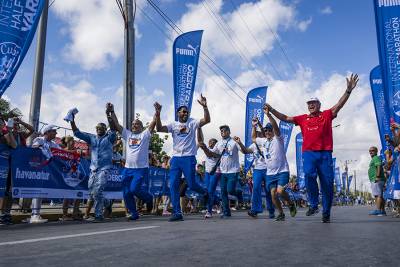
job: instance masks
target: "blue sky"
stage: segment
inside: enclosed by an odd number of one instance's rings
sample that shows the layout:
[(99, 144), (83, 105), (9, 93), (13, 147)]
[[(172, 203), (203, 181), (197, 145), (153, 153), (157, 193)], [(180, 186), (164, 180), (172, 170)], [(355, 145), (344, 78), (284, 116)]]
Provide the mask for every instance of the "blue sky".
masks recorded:
[[(300, 112), (306, 112), (304, 101), (308, 96), (316, 95), (322, 99), (324, 109), (334, 105), (345, 90), (345, 77), (350, 71), (361, 74), (361, 83), (336, 121), (342, 126), (335, 130), (335, 153), (340, 160), (356, 159), (358, 163), (353, 167), (363, 173), (369, 160), (368, 146), (378, 143), (377, 131), (369, 89), (368, 80), (369, 71), (378, 64), (378, 58), (373, 8), (373, 1), (359, 0), (338, 1), (322, 0), (264, 0), (260, 1), (220, 0), (186, 1), (170, 0), (153, 0), (176, 23), (186, 31), (197, 29), (205, 29), (202, 48), (237, 82), (246, 90), (265, 84), (269, 86), (268, 100), (283, 112), (294, 115)], [(91, 131), (98, 120), (104, 120), (103, 105), (109, 101), (115, 102), (121, 114), (121, 90), (123, 78), (123, 23), (115, 1), (75, 0), (66, 1), (56, 0), (49, 14), (41, 120), (67, 127), (62, 118), (69, 107), (77, 106), (80, 111), (78, 122), (85, 130)], [(145, 121), (151, 118), (153, 101), (160, 101), (164, 106), (163, 120), (172, 120), (172, 75), (170, 71), (172, 55), (168, 39), (138, 10), (136, 21), (137, 32), (136, 49), (136, 70), (137, 110)], [(207, 137), (218, 136), (217, 126), (221, 123), (231, 124), (235, 135), (243, 136), (244, 105), (220, 82), (221, 73), (213, 74), (205, 65), (200, 63), (204, 71), (198, 74), (196, 91), (205, 93), (209, 99), (213, 120), (205, 131)], [(36, 38), (31, 47), (13, 83), (5, 94), (11, 101), (28, 115)], [(257, 68), (251, 68), (238, 56), (236, 51), (223, 36), (209, 12), (219, 15), (230, 25), (234, 32), (231, 36), (241, 51)], [(161, 18), (144, 0), (138, 0), (139, 7), (158, 24), (167, 36), (176, 37)], [(246, 29), (240, 16), (249, 26), (261, 46), (254, 46), (255, 41)], [(201, 116), (201, 109), (194, 103), (193, 116)], [(265, 19), (280, 40), (278, 44), (266, 24)], [(294, 162), (294, 149), (290, 148), (288, 154), (289, 161)], [(279, 43), (285, 50), (293, 69), (283, 55)], [(271, 60), (278, 70), (278, 76), (266, 59)], [(244, 97), (240, 90), (232, 84), (233, 88)], [(349, 135), (356, 128), (356, 134)]]

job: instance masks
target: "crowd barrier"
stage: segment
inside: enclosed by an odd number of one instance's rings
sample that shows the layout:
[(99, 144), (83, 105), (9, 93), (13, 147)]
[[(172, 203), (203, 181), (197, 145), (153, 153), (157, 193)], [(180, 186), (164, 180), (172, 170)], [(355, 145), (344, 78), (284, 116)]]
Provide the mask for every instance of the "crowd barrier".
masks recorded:
[[(12, 193), (14, 198), (42, 198), (53, 199), (57, 198), (88, 199), (88, 182), (90, 171), (90, 160), (81, 157), (77, 154), (56, 149), (52, 149), (53, 155), (49, 160), (39, 148), (31, 148), (21, 147), (11, 150), (4, 146), (0, 146), (0, 197), (4, 195), (9, 168), (11, 167)], [(169, 195), (169, 170), (155, 167), (150, 167), (149, 172), (149, 179), (143, 182), (142, 186), (148, 190), (152, 195), (156, 197), (164, 195)], [(104, 194), (107, 199), (122, 199), (122, 193), (123, 167), (115, 166), (110, 170), (111, 174), (108, 179)], [(242, 191), (244, 201), (250, 202), (251, 198), (251, 193), (249, 185), (240, 186), (238, 182), (238, 190)], [(195, 191), (187, 190), (187, 196), (192, 197), (199, 197)], [(290, 192), (292, 199), (301, 199), (303, 195)], [(220, 187), (217, 185), (216, 195), (220, 197)], [(200, 180), (196, 181), (205, 188), (204, 182)]]

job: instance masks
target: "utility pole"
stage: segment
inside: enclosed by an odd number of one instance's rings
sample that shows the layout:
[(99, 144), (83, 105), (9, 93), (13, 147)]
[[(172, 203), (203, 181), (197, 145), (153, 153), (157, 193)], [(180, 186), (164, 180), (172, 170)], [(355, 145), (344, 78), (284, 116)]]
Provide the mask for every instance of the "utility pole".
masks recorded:
[(33, 83), (32, 88), (30, 109), (29, 118), (29, 123), (34, 127), (35, 131), (39, 131), (39, 123), (41, 100), (42, 90), (45, 53), (46, 40), (47, 30), (48, 10), (49, 0), (45, 0), (44, 5), (38, 27), (37, 34), (37, 41), (35, 61)]
[(354, 175), (353, 176), (354, 182), (354, 186), (355, 196), (357, 196), (357, 185), (356, 174), (356, 170), (354, 170)]
[(134, 59), (135, 51), (135, 35), (134, 22), (136, 10), (136, 1), (132, 0), (124, 0), (123, 6), (125, 27), (124, 34), (125, 61), (124, 76), (124, 90), (123, 99), (124, 103), (123, 118), (123, 124), (125, 128), (129, 129), (135, 113), (134, 110), (135, 100), (134, 96), (135, 86), (135, 57)]

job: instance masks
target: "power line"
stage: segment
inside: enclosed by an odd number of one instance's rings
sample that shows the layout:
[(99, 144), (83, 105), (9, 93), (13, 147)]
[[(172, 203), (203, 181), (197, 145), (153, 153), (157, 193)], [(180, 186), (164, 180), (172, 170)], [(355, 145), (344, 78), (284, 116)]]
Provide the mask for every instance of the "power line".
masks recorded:
[[(259, 42), (252, 32), (249, 26), (242, 16), (240, 11), (241, 10), (237, 9), (238, 13), (239, 16), (244, 25), (251, 36), (254, 40), (256, 44), (260, 50), (262, 54), (263, 54), (267, 61), (271, 66), (280, 80), (284, 80), (275, 66), (272, 62), (270, 58), (264, 51), (261, 46)], [(236, 5), (234, 4), (232, 0), (229, 0), (229, 1), (234, 9), (236, 9)]]
[[(179, 34), (180, 34), (184, 33), (165, 13), (151, 0), (147, 0), (147, 1), (153, 8), (167, 23), (173, 30)], [(225, 70), (221, 67), (209, 56), (204, 51), (200, 51), (202, 55), (203, 55), (220, 71), (231, 81), (237, 86), (246, 94), (246, 92), (243, 87), (236, 82)], [(179, 30), (180, 32), (177, 31)]]
[[(254, 69), (253, 63), (246, 57), (242, 51), (240, 51), (239, 46), (236, 45), (236, 43), (230, 35), (228, 30), (223, 26), (226, 25), (227, 29), (229, 26), (218, 13), (214, 12), (214, 11), (211, 6), (212, 2), (209, 5), (208, 1), (203, 1), (205, 2), (201, 2), (203, 6), (208, 13), (214, 20), (221, 31), (225, 37), (236, 51), (241, 59), (246, 62), (249, 67)], [(264, 83), (263, 79), (259, 74), (258, 72), (252, 73), (253, 77), (261, 83), (261, 84)]]
[(259, 12), (261, 15), (265, 23), (269, 29), (272, 34), (274, 38), (277, 42), (279, 47), (283, 54), (289, 64), (289, 65), (292, 69), (295, 74), (296, 72), (296, 70), (293, 63), (292, 62), (289, 58), (285, 50), (281, 44), (281, 43), (275, 31), (273, 30), (268, 21), (264, 15), (259, 5), (256, 4), (257, 7)]
[[(166, 34), (165, 30), (160, 27), (143, 9), (139, 6), (138, 7), (139, 9), (146, 18), (167, 38), (171, 41), (173, 41), (173, 39), (167, 34)], [(216, 75), (230, 90), (242, 101), (245, 102), (245, 100), (239, 95), (236, 92), (227, 81), (220, 77), (216, 71), (208, 64), (208, 62), (203, 59), (202, 60)], [(201, 66), (198, 66), (200, 71), (201, 71), (206, 75), (208, 76)], [(228, 95), (232, 97), (225, 88), (221, 86)], [(213, 76), (212, 79), (213, 80), (214, 80)]]

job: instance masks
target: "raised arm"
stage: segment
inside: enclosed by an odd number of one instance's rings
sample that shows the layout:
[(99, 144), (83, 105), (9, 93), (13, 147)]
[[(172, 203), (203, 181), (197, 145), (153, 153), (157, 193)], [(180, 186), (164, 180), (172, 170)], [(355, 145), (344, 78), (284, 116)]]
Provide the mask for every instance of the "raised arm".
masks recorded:
[(8, 127), (7, 128), (8, 132), (4, 134), (4, 137), (7, 143), (7, 145), (14, 149), (18, 146), (17, 145), (13, 132), (12, 134), (12, 128)]
[(233, 139), (239, 146), (243, 154), (252, 154), (253, 152), (253, 151), (245, 147), (243, 143), (241, 141), (239, 137), (235, 136), (234, 135)]
[(26, 130), (23, 134), (25, 135), (22, 137), (27, 138), (33, 134), (34, 130), (33, 126), (29, 125), (31, 124), (26, 123), (19, 118), (17, 116), (15, 119), (14, 117), (14, 122), (19, 124), (25, 127), (27, 131)]
[(268, 106), (270, 112), (276, 117), (280, 120), (283, 121), (287, 122), (294, 123), (294, 118), (281, 113), (273, 108), (272, 107), (270, 104), (266, 103), (265, 106)]
[(209, 111), (207, 105), (207, 101), (205, 97), (201, 94), (200, 99), (199, 98), (198, 103), (203, 107), (204, 113), (204, 119), (203, 117), (200, 121), (200, 127), (201, 127), (209, 123), (210, 123), (211, 120)]
[(273, 117), (268, 106), (266, 105), (264, 105), (264, 112), (268, 118), (271, 124), (272, 124), (273, 132), (274, 130), (274, 135), (278, 137), (281, 135), (279, 127), (276, 121)]
[(208, 149), (208, 148), (204, 142), (200, 143), (199, 142), (199, 146), (203, 151), (207, 157), (211, 157), (218, 158), (220, 157), (220, 155)]
[(347, 88), (345, 92), (339, 100), (338, 103), (331, 108), (332, 113), (333, 117), (336, 117), (338, 113), (343, 107), (344, 106), (353, 90), (356, 86), (359, 80), (358, 75), (359, 74), (351, 74), (350, 78), (346, 78), (347, 84)]
[(167, 126), (163, 126), (161, 121), (160, 117), (162, 106), (157, 102), (154, 103), (155, 112), (155, 116), (154, 114), (155, 119), (156, 127), (157, 132), (163, 132), (168, 133), (168, 129)]
[(123, 126), (119, 124), (119, 122), (115, 113), (114, 107), (112, 103), (107, 103), (106, 107), (106, 111), (108, 122), (109, 120), (110, 127), (112, 127), (121, 134), (122, 134), (123, 128)]
[(252, 142), (254, 143), (256, 142), (257, 134), (257, 126), (259, 126), (260, 127), (263, 134), (264, 136), (264, 131), (262, 126), (259, 120), (256, 117), (252, 119)]
[(204, 136), (202, 130), (202, 129), (200, 126), (197, 130), (197, 142), (200, 148), (200, 144), (204, 144)]

